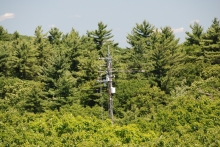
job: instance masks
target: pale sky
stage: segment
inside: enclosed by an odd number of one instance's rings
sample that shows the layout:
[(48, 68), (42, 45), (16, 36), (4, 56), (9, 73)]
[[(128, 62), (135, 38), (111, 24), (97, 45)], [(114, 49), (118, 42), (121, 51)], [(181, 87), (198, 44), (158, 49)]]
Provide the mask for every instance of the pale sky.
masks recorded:
[(49, 31), (51, 27), (57, 27), (61, 32), (66, 33), (70, 32), (72, 27), (81, 35), (85, 35), (87, 30), (91, 31), (98, 29), (98, 22), (102, 21), (103, 23), (108, 25), (107, 30), (112, 29), (112, 33), (114, 36), (113, 40), (119, 43), (120, 47), (130, 46), (126, 42), (126, 35), (131, 32), (136, 23), (141, 23), (146, 20), (157, 28), (168, 26), (170, 26), (174, 31), (176, 38), (180, 38), (180, 42), (185, 41), (185, 32), (190, 30), (190, 24), (196, 21), (203, 26), (205, 30), (210, 26), (215, 16), (220, 20), (220, 0), (135, 0), (69, 0), (0, 0), (0, 25), (7, 29), (9, 33), (13, 33), (16, 31), (23, 35), (33, 36), (36, 28), (41, 25), (45, 33)]

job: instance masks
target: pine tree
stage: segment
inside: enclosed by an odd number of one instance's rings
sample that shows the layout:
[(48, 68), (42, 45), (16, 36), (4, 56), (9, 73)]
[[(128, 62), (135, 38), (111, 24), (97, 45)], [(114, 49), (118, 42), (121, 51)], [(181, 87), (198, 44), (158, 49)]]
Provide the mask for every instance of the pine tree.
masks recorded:
[(51, 28), (51, 31), (50, 29), (48, 39), (50, 43), (55, 45), (59, 45), (61, 42), (62, 35), (63, 33), (59, 31), (59, 29), (55, 27), (56, 28)]
[[(140, 24), (136, 23), (136, 25), (132, 30), (131, 34), (128, 34), (127, 39), (127, 41), (131, 46), (130, 50), (128, 52), (130, 53), (130, 57), (128, 63), (127, 62), (129, 70), (130, 69), (142, 71), (145, 71), (146, 74), (149, 75), (149, 71), (152, 70), (151, 62), (150, 61), (151, 47), (150, 47), (152, 43), (151, 36), (153, 34), (154, 30), (154, 26), (145, 20), (144, 20), (142, 24)], [(130, 74), (131, 77), (138, 76), (135, 78), (144, 78), (143, 76), (143, 72), (142, 74), (138, 73), (134, 73), (136, 74)]]
[(38, 68), (44, 68), (42, 67), (47, 65), (45, 64), (48, 64), (50, 57), (54, 54), (51, 48), (51, 46), (47, 40), (46, 38), (47, 34), (43, 34), (43, 31), (41, 26), (38, 26), (35, 31), (34, 45), (35, 45), (36, 50), (36, 54), (37, 62), (38, 66), (41, 66)]
[(13, 33), (12, 40), (16, 40), (16, 39), (20, 38), (20, 35), (18, 31), (16, 31)]
[[(176, 77), (177, 78), (181, 81), (178, 85), (182, 87), (186, 86), (190, 86), (194, 81), (199, 79), (201, 77), (201, 73), (205, 65), (203, 60), (204, 60), (201, 43), (203, 39), (204, 35), (203, 29), (201, 25), (198, 24), (200, 23), (194, 22), (193, 26), (192, 23), (190, 26), (191, 30), (191, 34), (190, 32), (186, 32), (187, 35), (186, 40), (180, 48), (181, 48), (183, 57), (181, 60), (182, 60), (181, 65), (180, 65), (175, 69)], [(187, 84), (185, 85), (181, 84), (183, 83)]]
[(194, 44), (195, 45), (180, 45), (179, 52), (181, 55), (182, 56), (177, 58), (181, 61), (180, 62), (179, 66), (175, 67), (175, 76), (177, 80), (182, 82), (179, 82), (179, 86), (181, 86), (183, 82), (184, 83), (188, 86), (190, 86), (194, 81), (199, 79), (200, 77), (201, 79), (201, 74), (205, 65), (204, 63), (204, 59), (202, 51), (202, 47)]
[(34, 35), (35, 37), (34, 44), (39, 44), (43, 42), (47, 35), (48, 34), (43, 34), (42, 26), (38, 26), (35, 30), (35, 34)]
[[(131, 76), (138, 76), (138, 78), (144, 78), (144, 74), (142, 73), (141, 75), (140, 71), (144, 71), (147, 75), (149, 75), (149, 71), (153, 69), (152, 68), (150, 58), (151, 51), (149, 46), (147, 46), (144, 38), (143, 38), (139, 40), (131, 49), (127, 51), (130, 54), (127, 62), (125, 64), (129, 67), (127, 67), (128, 69), (136, 71), (132, 74), (128, 75)], [(127, 70), (126, 68), (125, 70)], [(140, 76), (142, 77), (139, 77)]]
[(67, 54), (65, 50), (59, 49), (61, 50), (57, 50), (53, 56), (54, 57), (49, 58), (48, 64), (43, 68), (43, 75), (44, 79), (47, 84), (47, 89), (52, 88), (52, 89), (55, 88), (55, 84), (56, 82), (61, 76), (64, 72), (69, 70), (70, 68), (70, 62)]
[(146, 39), (145, 41), (148, 46), (150, 43), (148, 39), (150, 37), (154, 30), (154, 26), (150, 24), (150, 23), (145, 20), (144, 20), (142, 24), (138, 24), (137, 22), (136, 27), (133, 28), (131, 34), (128, 34), (127, 39), (128, 39), (128, 43), (132, 46), (134, 46), (138, 44), (138, 42), (142, 39), (140, 38), (144, 38)]
[(81, 44), (78, 49), (77, 53), (77, 57), (76, 55), (74, 61), (79, 64), (77, 64), (77, 69), (75, 73), (74, 72), (75, 76), (79, 78), (78, 80), (82, 82), (82, 81), (89, 80), (94, 80), (98, 75), (98, 64), (101, 61), (97, 60), (99, 55), (98, 56), (98, 51), (94, 49), (96, 45), (97, 44), (94, 44), (92, 39), (89, 37), (83, 36), (81, 39)]
[(66, 35), (64, 35), (63, 34), (62, 41), (66, 47), (71, 48), (69, 49), (73, 49), (76, 48), (79, 44), (80, 37), (78, 32), (73, 28), (72, 29), (69, 34), (68, 32)]
[(151, 50), (152, 50), (150, 58), (152, 63), (153, 68), (152, 72), (154, 80), (157, 84), (157, 86), (166, 91), (167, 92), (169, 92), (168, 88), (169, 82), (171, 82), (172, 75), (171, 68), (177, 64), (178, 64), (177, 60), (177, 56), (176, 52), (179, 39), (175, 39), (175, 37), (171, 28), (169, 27), (163, 27), (165, 28), (161, 28), (161, 32), (157, 31), (156, 30), (152, 36), (154, 44), (151, 45)]
[(205, 59), (205, 62), (208, 62), (212, 64), (220, 64), (220, 23), (217, 18), (214, 18), (212, 25), (208, 29), (204, 36), (204, 38), (202, 42), (201, 42), (204, 55)]
[(38, 83), (33, 81), (30, 81), (30, 84), (34, 84), (30, 86), (32, 87), (29, 87), (27, 92), (27, 98), (26, 96), (24, 106), (25, 110), (26, 110), (30, 112), (39, 113), (44, 112), (44, 103), (43, 99), (45, 99), (45, 96), (43, 90), (43, 85), (42, 83)]
[(12, 59), (14, 63), (10, 63), (13, 64), (12, 67), (14, 71), (14, 73), (18, 78), (25, 79), (32, 79), (37, 75), (38, 75), (40, 71), (39, 71), (40, 69), (36, 66), (37, 62), (36, 57), (36, 52), (31, 43), (29, 41), (29, 43), (23, 40), (17, 39), (13, 44), (13, 54)]
[(69, 56), (68, 49), (67, 51), (61, 43), (59, 46), (60, 47), (53, 55), (53, 56), (48, 59), (48, 63), (43, 67), (42, 72), (43, 70), (42, 80), (45, 84), (45, 90), (47, 94), (48, 99), (51, 103), (49, 104), (52, 109), (57, 109), (59, 110), (61, 106), (68, 103), (68, 96), (73, 93), (70, 92), (72, 92), (71, 90), (74, 84), (75, 84), (75, 80), (72, 76), (69, 70), (70, 70), (70, 64), (71, 64)]
[[(53, 87), (50, 87), (49, 91), (48, 89), (48, 95), (49, 99), (47, 99), (51, 102), (49, 107), (52, 109), (55, 109), (60, 110), (60, 107), (67, 104), (70, 105), (72, 105), (74, 98), (75, 92), (75, 88), (76, 80), (68, 70), (67, 70), (62, 73), (57, 80), (53, 80)], [(46, 83), (48, 84), (47, 81)]]
[(82, 49), (81, 46), (86, 42), (81, 42), (81, 37), (80, 37), (78, 32), (72, 28), (71, 32), (63, 36), (62, 40), (63, 44), (68, 51), (69, 53), (69, 57), (71, 61), (70, 67), (70, 71), (72, 72), (76, 72), (78, 71), (78, 67), (79, 61), (77, 59), (78, 55), (79, 56)]
[(113, 41), (109, 40), (114, 36), (111, 34), (112, 30), (107, 30), (106, 27), (107, 29), (107, 25), (103, 24), (103, 22), (99, 22), (98, 25), (98, 29), (94, 31), (87, 31), (88, 38), (89, 37), (93, 38), (93, 39), (96, 45), (97, 50), (100, 50), (105, 43), (110, 42), (110, 43)]
[(0, 28), (0, 42), (1, 40), (4, 41), (9, 41), (10, 39), (9, 35), (7, 31), (8, 30), (5, 30), (1, 25)]
[(192, 28), (192, 33), (188, 32), (186, 32), (186, 33), (188, 37), (186, 37), (186, 40), (184, 44), (188, 46), (195, 45), (200, 45), (201, 39), (202, 41), (203, 33), (203, 29), (201, 25), (198, 25), (200, 24), (196, 22), (195, 21), (193, 25), (190, 25), (191, 30)]
[(6, 42), (0, 41), (0, 75), (3, 76), (9, 76), (11, 73), (11, 68), (9, 64), (10, 60), (9, 62), (9, 59), (11, 55), (11, 44), (8, 43), (10, 42)]
[(179, 40), (180, 39), (175, 39), (175, 36), (171, 28), (172, 27), (165, 26), (167, 27), (161, 28), (162, 38), (162, 40), (160, 41), (165, 42), (170, 45), (168, 47), (170, 51), (172, 56), (174, 56), (174, 54), (176, 51)]

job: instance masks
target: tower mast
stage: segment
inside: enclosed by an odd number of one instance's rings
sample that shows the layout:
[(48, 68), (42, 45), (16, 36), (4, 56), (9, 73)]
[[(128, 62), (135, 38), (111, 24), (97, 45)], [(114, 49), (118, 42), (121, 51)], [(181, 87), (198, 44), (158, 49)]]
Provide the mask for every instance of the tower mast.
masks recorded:
[(112, 94), (115, 93), (115, 89), (116, 88), (112, 87), (112, 59), (110, 53), (109, 46), (108, 46), (107, 61), (107, 71), (106, 80), (108, 83), (108, 87), (109, 103), (109, 114), (111, 121), (112, 119), (112, 124), (114, 123), (113, 108), (113, 101)]

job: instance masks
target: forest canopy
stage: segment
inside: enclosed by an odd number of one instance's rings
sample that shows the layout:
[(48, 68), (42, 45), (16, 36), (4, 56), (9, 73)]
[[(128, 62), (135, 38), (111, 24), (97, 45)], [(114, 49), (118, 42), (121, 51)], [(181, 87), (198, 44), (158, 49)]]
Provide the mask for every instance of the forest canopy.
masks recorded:
[[(127, 41), (130, 46), (129, 48), (120, 48), (113, 38), (112, 30), (102, 22), (98, 22), (97, 30), (88, 30), (86, 34), (81, 36), (73, 27), (67, 35), (55, 27), (48, 32), (44, 32), (41, 26), (37, 26), (34, 31), (34, 36), (27, 36), (19, 34), (19, 30), (11, 34), (1, 25), (0, 27), (0, 146), (129, 146), (220, 146), (220, 47), (220, 21), (215, 17), (206, 31), (198, 22), (190, 25), (191, 31), (187, 32), (184, 43), (179, 43), (179, 38), (175, 37), (173, 30), (168, 26), (157, 28), (146, 20), (140, 23), (136, 23), (131, 31), (127, 36)], [(112, 62), (114, 78), (112, 82), (117, 91), (113, 96), (114, 126), (109, 118), (109, 102), (106, 84), (97, 81), (106, 79), (106, 61), (98, 59), (106, 57), (108, 45), (113, 58)]]

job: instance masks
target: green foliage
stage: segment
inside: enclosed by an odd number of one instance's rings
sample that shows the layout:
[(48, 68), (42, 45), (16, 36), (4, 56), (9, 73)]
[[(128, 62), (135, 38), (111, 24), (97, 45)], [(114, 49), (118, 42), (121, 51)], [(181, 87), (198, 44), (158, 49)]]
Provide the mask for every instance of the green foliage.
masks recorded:
[(0, 41), (0, 51), (1, 49), (0, 54), (0, 75), (3, 76), (5, 75), (6, 76), (10, 75), (10, 71), (11, 73), (10, 68), (11, 68), (9, 64), (10, 52), (9, 43)]
[[(0, 115), (1, 121), (0, 126), (1, 124), (1, 140), (0, 144), (4, 146), (13, 145), (28, 146), (32, 145), (53, 146), (92, 146), (90, 145), (99, 146), (111, 146), (134, 145), (143, 144), (157, 136), (152, 132), (145, 134), (135, 125), (133, 124), (126, 126), (119, 126), (113, 127), (109, 120), (103, 121), (97, 119), (93, 117), (84, 117), (79, 116), (75, 117), (70, 113), (65, 114), (54, 112), (46, 112), (49, 114), (45, 115), (39, 114), (35, 115), (28, 113), (20, 114), (14, 110), (9, 111)], [(58, 118), (62, 116), (63, 120)]]
[(37, 68), (36, 54), (36, 50), (33, 47), (31, 43), (23, 40), (17, 40), (13, 45), (12, 56), (11, 56), (13, 67), (13, 74), (17, 77), (23, 79), (32, 79), (37, 75), (38, 75), (40, 70), (38, 66)]
[(0, 41), (9, 41), (10, 39), (10, 37), (7, 31), (8, 30), (5, 30), (1, 25), (0, 28)]
[[(172, 146), (181, 145), (186, 146), (195, 145), (204, 146), (212, 145), (219, 146), (219, 132), (220, 134), (219, 125), (219, 110), (216, 108), (220, 105), (219, 100), (211, 100), (205, 97), (199, 100), (194, 99), (191, 97), (179, 97), (171, 103), (154, 114), (152, 118), (147, 120), (141, 119), (137, 119), (136, 123), (131, 123), (127, 125), (120, 125), (114, 124), (113, 127), (109, 119), (103, 121), (91, 115), (89, 116), (84, 112), (92, 112), (87, 108), (81, 108), (76, 105), (67, 109), (69, 110), (62, 109), (61, 112), (53, 111), (48, 111), (45, 113), (37, 114), (27, 113), (29, 112), (21, 113), (12, 109), (0, 114), (0, 139), (1, 137), (0, 144), (3, 146), (16, 145), (25, 146), (35, 145), (50, 146), (88, 146), (92, 145), (97, 146), (155, 146)], [(87, 115), (82, 117), (76, 114)]]
[(98, 60), (99, 54), (98, 56), (98, 52), (95, 48), (95, 44), (92, 42), (91, 38), (85, 36), (81, 38), (81, 44), (78, 49), (77, 55), (74, 60), (77, 61), (78, 64), (76, 65), (77, 67), (77, 72), (73, 73), (78, 77), (80, 82), (84, 82), (86, 80), (94, 80), (98, 75), (98, 68), (100, 61)]
[[(51, 28), (51, 30), (49, 32), (50, 35), (48, 37), (49, 42), (52, 44), (59, 45), (61, 42), (62, 32), (60, 32), (58, 28), (54, 27), (56, 28)], [(38, 29), (40, 29), (39, 27)]]
[[(43, 31), (41, 26), (38, 26), (35, 31), (35, 33), (34, 44), (37, 51), (36, 52), (37, 64), (42, 67), (43, 67), (47, 66), (49, 61), (50, 57), (54, 55), (54, 53), (51, 48), (52, 48), (49, 43), (46, 39), (46, 35), (48, 34), (43, 34)], [(41, 69), (42, 71), (42, 68)]]
[[(155, 122), (159, 122), (157, 127), (159, 127), (163, 132), (161, 135), (161, 141), (166, 145), (170, 144), (177, 145), (193, 145), (191, 144), (202, 146), (207, 146), (213, 144), (219, 145), (219, 143), (213, 140), (209, 135), (210, 131), (216, 128), (215, 134), (217, 138), (220, 136), (216, 134), (219, 130), (219, 123), (218, 116), (220, 112), (216, 109), (219, 104), (219, 100), (211, 100), (206, 97), (201, 98), (200, 100), (189, 97), (181, 97), (171, 103), (167, 108), (157, 113), (156, 117)], [(175, 135), (175, 139), (173, 138)]]
[[(202, 54), (201, 47), (197, 45), (193, 45), (191, 46), (180, 46), (179, 51), (182, 55), (181, 54), (178, 58), (179, 64), (176, 64), (172, 69), (173, 77), (175, 77), (175, 85), (181, 86), (183, 85), (183, 80), (185, 86), (190, 86), (194, 81), (199, 80), (202, 75), (202, 73), (204, 69), (207, 65), (204, 63), (203, 59), (204, 59)], [(175, 89), (175, 88), (176, 87), (172, 88)]]
[(201, 26), (196, 22), (195, 21), (193, 25), (190, 25), (191, 30), (192, 28), (192, 33), (188, 32), (186, 32), (186, 33), (188, 37), (186, 37), (186, 42), (184, 44), (188, 46), (195, 45), (200, 45), (200, 43), (203, 37), (203, 30), (202, 26)]
[[(120, 48), (111, 39), (113, 35), (102, 22), (98, 22), (98, 29), (94, 31), (88, 31), (86, 36), (80, 36), (78, 32), (73, 29), (65, 35), (57, 28), (51, 28), (48, 34), (43, 32), (42, 27), (38, 26), (33, 37), (21, 35), (17, 31), (13, 34), (9, 34), (4, 28), (0, 26), (0, 146), (220, 146), (220, 122), (219, 118), (220, 92), (219, 42), (219, 21), (215, 17), (209, 29), (203, 32), (203, 28), (197, 23), (190, 25), (192, 32), (187, 32), (186, 41), (182, 44), (178, 44), (179, 39), (175, 38), (172, 28), (167, 26), (160, 29), (156, 28), (145, 20), (142, 24), (136, 24), (127, 38), (131, 48), (127, 49)], [(113, 68), (113, 85), (116, 89), (116, 93), (112, 95), (114, 112), (114, 125), (109, 119), (109, 94), (105, 83), (99, 82), (106, 79), (106, 62), (98, 58), (106, 56), (108, 45), (111, 51)]]
[(136, 27), (133, 28), (131, 34), (128, 34), (127, 39), (128, 39), (128, 43), (132, 46), (135, 46), (138, 42), (144, 38), (145, 39), (145, 43), (148, 45), (151, 44), (148, 39), (150, 37), (154, 30), (154, 26), (152, 26), (149, 22), (148, 23), (145, 19), (142, 24), (140, 24), (136, 23)]
[(203, 48), (204, 58), (205, 56), (205, 62), (208, 62), (212, 64), (219, 64), (220, 62), (220, 23), (217, 18), (214, 18), (213, 22), (211, 26), (207, 31), (204, 36), (204, 38), (201, 44), (202, 44)]
[(16, 40), (16, 39), (20, 38), (20, 36), (19, 32), (15, 31), (13, 34), (12, 40)]
[(214, 64), (216, 65), (211, 65), (204, 68), (202, 72), (202, 77), (204, 77), (204, 79), (211, 77), (213, 77), (220, 78), (220, 68), (218, 64)]
[(12, 107), (16, 108), (22, 111), (25, 110), (27, 110), (35, 113), (44, 111), (43, 100), (45, 97), (43, 91), (43, 84), (38, 82), (32, 81), (28, 81), (22, 80), (15, 78), (6, 78), (2, 77), (0, 80), (1, 90), (2, 88), (1, 95), (1, 100), (3, 103), (1, 106), (3, 110)]
[(201, 80), (193, 82), (191, 87), (190, 88), (189, 93), (190, 91), (191, 95), (195, 95), (196, 98), (198, 98), (202, 96), (208, 96), (212, 99), (215, 98), (219, 98), (220, 94), (219, 88), (220, 84), (220, 82), (219, 78), (215, 77), (211, 77), (205, 80)]
[(174, 67), (178, 65), (178, 56), (179, 56), (177, 52), (178, 44), (179, 39), (175, 39), (175, 37), (170, 27), (163, 27), (165, 28), (161, 28), (161, 33), (158, 31), (155, 32), (152, 36), (153, 39), (155, 40), (153, 45), (151, 45), (151, 48), (152, 52), (150, 56), (153, 68), (151, 72), (152, 72), (154, 76), (153, 75), (154, 80), (157, 84), (157, 86), (168, 93), (169, 93), (170, 90), (169, 89), (170, 82), (172, 81), (173, 74), (171, 70)]
[(104, 43), (113, 42), (108, 39), (110, 39), (114, 36), (112, 34), (111, 36), (111, 31), (113, 30), (106, 30), (107, 26), (108, 25), (104, 25), (103, 22), (99, 22), (98, 25), (98, 30), (92, 31), (87, 31), (88, 38), (89, 37), (93, 38), (93, 40), (96, 45), (97, 50), (100, 50), (104, 44)]

